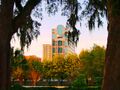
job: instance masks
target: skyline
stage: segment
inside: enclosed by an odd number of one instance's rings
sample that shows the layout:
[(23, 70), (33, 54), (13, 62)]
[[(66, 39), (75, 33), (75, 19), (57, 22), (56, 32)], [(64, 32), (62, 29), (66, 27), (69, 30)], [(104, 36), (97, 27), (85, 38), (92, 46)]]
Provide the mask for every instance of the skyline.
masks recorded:
[[(52, 44), (52, 29), (57, 27), (57, 25), (61, 25), (65, 26), (66, 24), (67, 18), (65, 16), (61, 16), (60, 13), (58, 13), (54, 16), (50, 16), (46, 13), (44, 13), (44, 17), (42, 21), (41, 22), (42, 26), (41, 24), (40, 30), (40, 34), (37, 39), (32, 41), (31, 46), (30, 44), (28, 51), (26, 48), (25, 51), (25, 55), (37, 55), (35, 56), (43, 58), (43, 44)], [(78, 22), (76, 26), (80, 31), (79, 41), (76, 48), (76, 53), (79, 54), (82, 49), (90, 49), (95, 44), (102, 46), (105, 46), (106, 48), (107, 38), (107, 34), (108, 36), (107, 29), (107, 24), (104, 20), (104, 26), (99, 28), (95, 28), (93, 31), (89, 31), (88, 27), (87, 26), (85, 21), (82, 21), (82, 25), (80, 27), (80, 25)], [(19, 48), (19, 46), (17, 40), (16, 42), (11, 45), (14, 46), (17, 48)]]

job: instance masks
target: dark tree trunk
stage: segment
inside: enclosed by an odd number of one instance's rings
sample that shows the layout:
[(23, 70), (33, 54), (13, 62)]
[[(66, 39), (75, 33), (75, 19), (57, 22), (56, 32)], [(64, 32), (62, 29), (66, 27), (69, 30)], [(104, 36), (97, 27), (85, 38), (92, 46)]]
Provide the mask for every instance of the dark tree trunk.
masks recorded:
[(11, 41), (6, 40), (6, 37), (2, 35), (0, 37), (0, 90), (9, 90), (10, 86), (10, 60), (9, 55), (10, 47), (10, 43), (9, 42)]
[(13, 9), (14, 3), (15, 1), (19, 1), (17, 0), (0, 0), (0, 90), (9, 90), (10, 88), (10, 41), (13, 34), (17, 32), (18, 28), (25, 24), (26, 20), (26, 16), (30, 15), (31, 12), (34, 7), (40, 2), (42, 1), (40, 0), (28, 0), (28, 1), (21, 12), (15, 17), (13, 15), (13, 11), (14, 7)]
[[(15, 18), (13, 15), (13, 9), (15, 8), (13, 8), (15, 1), (17, 4), (15, 5), (20, 5), (19, 1), (22, 1), (20, 0), (0, 0), (0, 90), (9, 90), (10, 86), (10, 41), (13, 34), (17, 32), (18, 28), (25, 24), (26, 20), (26, 16), (30, 15), (31, 12), (34, 7), (40, 2), (42, 1), (40, 0), (28, 0), (28, 1), (21, 12), (21, 9), (20, 12)], [(19, 2), (16, 2), (17, 1)], [(19, 9), (19, 6), (18, 7)]]
[[(111, 10), (113, 10), (112, 6), (113, 4), (114, 3), (110, 2), (108, 4), (108, 19), (109, 23), (108, 27), (109, 25), (108, 30), (108, 37), (107, 48), (106, 53), (105, 64), (105, 68), (104, 77), (103, 86), (102, 90), (120, 90), (120, 16), (118, 12), (116, 13), (115, 13)], [(119, 11), (120, 13), (120, 10)]]
[(10, 42), (12, 35), (12, 26), (13, 10), (13, 0), (1, 0), (0, 15), (0, 90), (10, 90)]
[(11, 29), (10, 24), (6, 24), (8, 25), (6, 27), (5, 21), (3, 21), (0, 26), (0, 90), (9, 90), (10, 86), (10, 75), (11, 77), (10, 72), (10, 49), (11, 51), (10, 46), (10, 42), (12, 35), (8, 32), (6, 31), (9, 31)]

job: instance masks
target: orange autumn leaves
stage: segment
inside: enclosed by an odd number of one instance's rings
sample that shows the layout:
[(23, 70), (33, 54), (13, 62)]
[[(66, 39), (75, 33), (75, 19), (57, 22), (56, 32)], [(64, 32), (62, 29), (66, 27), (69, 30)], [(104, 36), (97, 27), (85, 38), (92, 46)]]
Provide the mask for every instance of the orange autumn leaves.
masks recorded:
[[(23, 58), (19, 58), (23, 55), (20, 55), (20, 57), (15, 58), (14, 62), (15, 61), (14, 67), (13, 65), (12, 68), (12, 79), (14, 80), (18, 80), (20, 84), (24, 84), (25, 80), (30, 80), (31, 84), (32, 85), (36, 85), (37, 80), (40, 80), (41, 76), (41, 70), (43, 70), (39, 68), (41, 68), (41, 65), (40, 58), (39, 58), (35, 56), (23, 56)], [(18, 63), (21, 62), (23, 63)]]

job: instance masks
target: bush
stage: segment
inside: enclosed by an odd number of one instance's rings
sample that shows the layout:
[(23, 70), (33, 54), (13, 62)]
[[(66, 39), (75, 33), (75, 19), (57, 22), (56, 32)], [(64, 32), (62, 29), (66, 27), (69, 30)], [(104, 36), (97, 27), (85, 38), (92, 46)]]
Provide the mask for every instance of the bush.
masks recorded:
[(88, 89), (85, 90), (101, 90), (101, 87), (99, 86), (88, 86)]
[(102, 82), (103, 78), (101, 77), (95, 77), (95, 85), (97, 86), (101, 86), (102, 84)]
[(22, 86), (19, 84), (17, 83), (12, 86), (14, 87), (11, 87), (11, 90), (23, 90)]
[(80, 74), (80, 76), (74, 80), (72, 84), (71, 85), (70, 89), (73, 90), (85, 90), (89, 87), (87, 87), (86, 78), (84, 74)]

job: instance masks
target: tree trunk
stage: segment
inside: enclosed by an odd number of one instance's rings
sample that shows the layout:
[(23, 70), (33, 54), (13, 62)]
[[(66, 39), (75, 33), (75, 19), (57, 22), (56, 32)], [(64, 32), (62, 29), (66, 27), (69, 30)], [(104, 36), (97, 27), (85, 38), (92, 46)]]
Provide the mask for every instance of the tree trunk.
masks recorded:
[(18, 28), (22, 26), (26, 22), (26, 18), (31, 12), (34, 7), (40, 2), (42, 1), (40, 0), (28, 0), (28, 1), (21, 12), (15, 17), (14, 17), (13, 13), (14, 5), (15, 1), (18, 1), (16, 0), (0, 0), (0, 90), (9, 90), (10, 86), (10, 54), (9, 56), (10, 52), (10, 41), (12, 36), (16, 31), (17, 33)]
[(108, 4), (108, 19), (109, 23), (108, 32), (108, 38), (107, 47), (105, 61), (105, 68), (104, 77), (103, 86), (102, 90), (120, 90), (120, 15), (113, 13), (112, 9), (113, 10), (112, 6), (113, 7), (111, 4), (114, 4), (110, 2)]
[(11, 79), (10, 75), (11, 77), (10, 72), (10, 49), (11, 51), (10, 46), (10, 41), (12, 36), (9, 32), (11, 31), (8, 31), (12, 29), (11, 23), (9, 21), (8, 22), (6, 18), (6, 21), (4, 17), (0, 17), (1, 21), (0, 19), (0, 90), (10, 90), (10, 84), (11, 80), (10, 77)]
[(12, 36), (11, 31), (12, 33), (12, 26), (13, 10), (13, 0), (1, 0), (0, 15), (0, 90), (10, 90), (10, 41)]
[(7, 40), (6, 41), (2, 35), (0, 37), (0, 90), (9, 90), (10, 86), (10, 58), (9, 57), (10, 45)]

